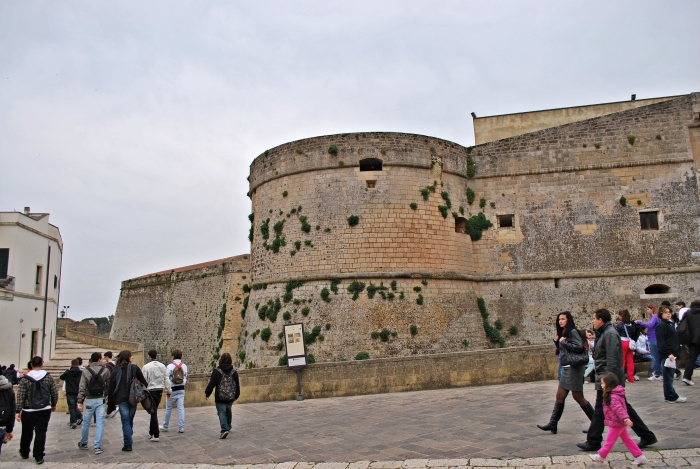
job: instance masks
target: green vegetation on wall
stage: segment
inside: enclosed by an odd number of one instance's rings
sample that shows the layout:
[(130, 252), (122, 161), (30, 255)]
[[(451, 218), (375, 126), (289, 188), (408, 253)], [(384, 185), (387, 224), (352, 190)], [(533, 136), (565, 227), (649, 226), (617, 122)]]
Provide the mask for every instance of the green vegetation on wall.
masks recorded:
[(352, 299), (354, 302), (358, 298), (360, 293), (365, 289), (365, 284), (361, 282), (357, 281), (353, 281), (347, 288), (348, 292), (353, 294)]
[(483, 231), (493, 226), (492, 222), (487, 219), (483, 213), (478, 213), (480, 214), (470, 217), (467, 221), (467, 232), (470, 236), (473, 241), (477, 241), (481, 239)]
[(497, 344), (501, 347), (504, 347), (505, 341), (501, 335), (499, 330), (495, 327), (490, 324), (489, 319), (489, 314), (486, 308), (485, 302), (482, 297), (477, 298), (477, 303), (483, 322), (483, 326), (487, 339), (492, 343)]

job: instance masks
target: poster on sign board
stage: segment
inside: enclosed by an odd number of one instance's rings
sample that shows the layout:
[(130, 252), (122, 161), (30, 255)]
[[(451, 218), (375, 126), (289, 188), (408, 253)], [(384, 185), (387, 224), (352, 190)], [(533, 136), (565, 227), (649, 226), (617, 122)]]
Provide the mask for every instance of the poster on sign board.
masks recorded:
[(304, 339), (304, 331), (303, 324), (299, 323), (294, 324), (284, 324), (284, 340), (288, 361), (288, 367), (297, 367), (306, 365), (306, 351)]

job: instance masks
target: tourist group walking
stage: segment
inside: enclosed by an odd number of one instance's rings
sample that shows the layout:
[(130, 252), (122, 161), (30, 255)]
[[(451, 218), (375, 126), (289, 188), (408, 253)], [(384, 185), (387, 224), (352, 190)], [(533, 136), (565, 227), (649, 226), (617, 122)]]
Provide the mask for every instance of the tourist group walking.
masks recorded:
[[(540, 429), (556, 434), (558, 423), (563, 413), (565, 400), (570, 391), (590, 421), (586, 441), (577, 445), (581, 450), (595, 452), (590, 458), (597, 462), (603, 462), (619, 438), (634, 457), (633, 465), (642, 465), (648, 461), (641, 450), (658, 442), (657, 437), (646, 425), (626, 398), (625, 386), (641, 379), (635, 372), (635, 356), (639, 362), (650, 362), (649, 381), (662, 380), (664, 402), (671, 404), (685, 403), (687, 399), (676, 392), (673, 381), (681, 376), (678, 364), (682, 346), (686, 347), (688, 355), (682, 381), (686, 386), (693, 386), (692, 376), (694, 369), (700, 365), (700, 301), (694, 301), (688, 309), (683, 302), (676, 303), (676, 314), (672, 311), (670, 303), (664, 301), (659, 308), (651, 304), (645, 309), (650, 319), (633, 321), (628, 310), (624, 309), (617, 314), (615, 326), (611, 313), (605, 309), (595, 310), (591, 320), (593, 330), (577, 331), (570, 311), (560, 313), (556, 316), (554, 341), (559, 362), (559, 384), (550, 421), (545, 425), (536, 425)], [(584, 378), (590, 374), (595, 377), (596, 398), (594, 407), (583, 397)], [(641, 438), (637, 444), (628, 434), (628, 427)], [(608, 430), (604, 443), (602, 438), (606, 426)]]
[[(591, 459), (596, 462), (604, 462), (617, 441), (621, 440), (633, 457), (633, 465), (644, 465), (647, 460), (642, 450), (658, 441), (628, 400), (625, 387), (640, 379), (634, 363), (649, 362), (649, 381), (663, 381), (661, 394), (666, 403), (677, 404), (687, 402), (675, 389), (674, 380), (686, 386), (694, 386), (693, 373), (700, 360), (700, 301), (694, 301), (687, 309), (682, 301), (675, 304), (675, 313), (670, 304), (648, 305), (645, 311), (651, 315), (647, 320), (632, 320), (629, 310), (620, 310), (615, 317), (606, 308), (592, 312), (590, 329), (578, 330), (570, 310), (556, 315), (554, 342), (559, 362), (559, 381), (550, 420), (537, 428), (556, 435), (569, 393), (589, 420), (585, 441), (577, 445), (582, 450), (592, 452)], [(72, 359), (70, 368), (60, 375), (69, 412), (68, 429), (81, 429), (77, 450), (92, 450), (96, 456), (102, 453), (106, 419), (120, 415), (123, 442), (121, 451), (131, 452), (134, 444), (134, 418), (139, 404), (149, 413), (148, 435), (151, 443), (159, 442), (163, 433), (170, 431), (172, 413), (177, 412), (177, 432), (184, 433), (186, 428), (185, 402), (188, 370), (181, 350), (174, 349), (167, 364), (160, 361), (157, 350), (150, 350), (143, 370), (133, 363), (132, 353), (125, 349), (114, 358), (111, 352), (94, 352), (84, 368), (80, 358)], [(42, 357), (36, 355), (27, 365), (27, 372), (21, 373), (12, 364), (0, 374), (0, 455), (8, 442), (13, 441), (15, 423), (21, 423), (18, 453), (24, 459), (34, 458), (37, 464), (43, 464), (48, 426), (59, 399), (59, 390), (51, 374), (45, 371)], [(226, 439), (232, 427), (232, 404), (240, 397), (240, 381), (230, 353), (222, 353), (204, 392), (206, 400), (213, 395), (220, 429), (219, 438)], [(595, 384), (595, 404), (584, 397), (584, 382), (588, 376)], [(688, 353), (682, 380), (678, 362), (683, 346)], [(159, 425), (157, 410), (163, 400), (165, 404), (164, 421)], [(637, 443), (629, 436), (629, 428), (640, 438)], [(95, 428), (91, 445), (89, 436), (92, 422)]]
[[(134, 419), (139, 403), (150, 415), (149, 442), (160, 442), (161, 432), (167, 432), (173, 410), (177, 412), (178, 433), (185, 433), (185, 388), (188, 376), (187, 366), (183, 361), (182, 350), (172, 350), (172, 358), (167, 366), (158, 360), (157, 350), (148, 351), (148, 361), (141, 370), (134, 362), (132, 354), (128, 349), (120, 352), (114, 361), (112, 352), (91, 354), (89, 364), (83, 368), (81, 358), (72, 359), (70, 368), (61, 374), (69, 415), (68, 429), (81, 429), (77, 450), (92, 450), (96, 456), (102, 454), (105, 419), (120, 414), (123, 443), (121, 450), (127, 452), (133, 451)], [(14, 439), (14, 423), (22, 422), (19, 453), (24, 460), (33, 457), (37, 464), (43, 464), (49, 421), (58, 404), (59, 390), (52, 376), (43, 369), (43, 359), (37, 355), (29, 362), (25, 373), (16, 372), (13, 364), (0, 375), (0, 456), (4, 445)], [(220, 357), (218, 366), (213, 372), (205, 393), (207, 400), (214, 391), (217, 414), (221, 429), (219, 438), (224, 439), (230, 433), (232, 421), (231, 406), (240, 394), (239, 379), (230, 354), (224, 353)], [(166, 403), (164, 423), (159, 427), (157, 410), (164, 396)], [(91, 446), (89, 439), (92, 421), (95, 429)], [(12, 383), (18, 384), (16, 396)]]

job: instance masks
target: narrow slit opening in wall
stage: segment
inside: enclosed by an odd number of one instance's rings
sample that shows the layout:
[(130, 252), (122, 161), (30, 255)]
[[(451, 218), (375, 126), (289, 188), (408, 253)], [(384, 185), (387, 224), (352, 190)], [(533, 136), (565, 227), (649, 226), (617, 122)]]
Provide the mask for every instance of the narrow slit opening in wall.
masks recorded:
[(514, 215), (512, 214), (506, 214), (502, 215), (498, 215), (497, 217), (498, 223), (498, 227), (501, 228), (510, 228), (514, 226), (513, 222), (514, 220)]
[(376, 180), (367, 180), (366, 183), (366, 187), (369, 188), (374, 189), (376, 186)]
[(360, 166), (360, 172), (369, 171), (382, 171), (383, 164), (382, 160), (375, 158), (367, 158), (359, 161)]
[(559, 288), (560, 286), (560, 279), (556, 278), (554, 280), (554, 286), (555, 288)]

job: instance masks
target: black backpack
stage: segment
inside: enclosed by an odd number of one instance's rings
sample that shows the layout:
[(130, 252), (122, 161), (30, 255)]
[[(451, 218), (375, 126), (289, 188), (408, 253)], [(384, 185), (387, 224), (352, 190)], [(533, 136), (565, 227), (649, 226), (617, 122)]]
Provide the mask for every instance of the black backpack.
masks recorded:
[(38, 410), (48, 407), (51, 403), (51, 396), (48, 387), (44, 382), (44, 378), (38, 381), (27, 375), (24, 377), (30, 381), (29, 400), (29, 409)]
[(218, 390), (219, 400), (222, 402), (233, 402), (236, 392), (236, 385), (233, 379), (234, 370), (231, 371), (230, 374), (226, 374), (219, 368), (216, 369), (221, 373), (222, 377), (218, 386)]
[(682, 345), (686, 345), (690, 343), (691, 338), (690, 327), (688, 323), (688, 318), (690, 311), (687, 311), (680, 322), (676, 331), (679, 342)]
[(630, 335), (630, 338), (635, 341), (637, 341), (640, 335), (643, 327), (636, 323), (632, 323), (632, 331)]
[(11, 399), (14, 400), (14, 394), (11, 389), (0, 391), (0, 427), (6, 427), (10, 424), (11, 420), (15, 418), (14, 413), (11, 413), (11, 409), (9, 400)]
[(91, 375), (91, 377), (88, 383), (87, 390), (86, 392), (87, 396), (94, 397), (98, 396), (103, 397), (105, 388), (105, 381), (100, 378), (101, 375), (105, 368), (101, 366), (99, 371), (97, 373), (90, 367), (86, 368)]

